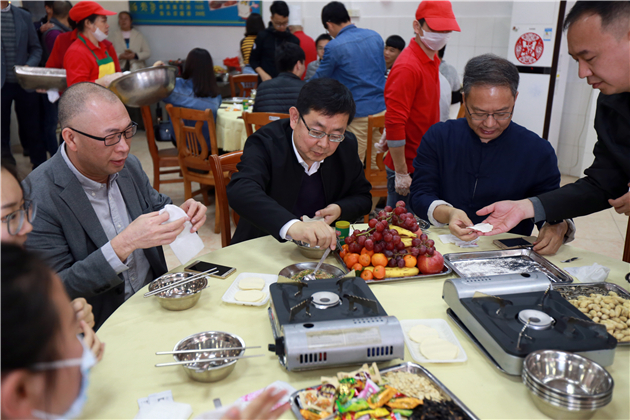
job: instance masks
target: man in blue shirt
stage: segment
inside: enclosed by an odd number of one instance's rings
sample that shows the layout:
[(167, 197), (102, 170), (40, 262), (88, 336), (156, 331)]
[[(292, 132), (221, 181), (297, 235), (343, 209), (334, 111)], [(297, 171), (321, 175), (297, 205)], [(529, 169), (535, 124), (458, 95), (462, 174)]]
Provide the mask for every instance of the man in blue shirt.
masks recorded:
[[(322, 22), (327, 31), (334, 39), (326, 45), (324, 56), (317, 71), (311, 80), (318, 78), (332, 78), (344, 84), (352, 93), (356, 106), (356, 116), (352, 123), (346, 129), (357, 136), (359, 157), (364, 162), (367, 146), (367, 120), (369, 115), (382, 115), (385, 111), (384, 93), (386, 66), (383, 53), (384, 49), (384, 43), (380, 35), (372, 30), (357, 28), (351, 21), (345, 6), (341, 2), (333, 1), (326, 5), (322, 10)], [(380, 134), (375, 129), (374, 138), (380, 138)]]

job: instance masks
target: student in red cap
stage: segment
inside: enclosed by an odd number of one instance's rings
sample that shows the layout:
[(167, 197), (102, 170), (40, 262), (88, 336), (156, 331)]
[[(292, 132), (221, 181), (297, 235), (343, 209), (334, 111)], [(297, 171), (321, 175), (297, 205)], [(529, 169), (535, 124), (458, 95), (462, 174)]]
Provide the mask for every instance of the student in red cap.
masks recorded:
[(440, 121), (439, 101), (440, 97), (439, 66), (440, 61), (436, 53), (446, 45), (452, 31), (460, 31), (449, 1), (422, 1), (418, 7), (413, 25), (415, 36), (398, 57), (388, 77), (385, 89), (386, 117), (386, 136), (389, 152), (384, 161), (388, 176), (388, 192), (387, 205), (395, 207), (397, 201), (402, 200), (408, 204), (411, 181), (411, 174), (414, 170), (412, 163), (423, 135), (432, 125)]
[(68, 49), (64, 57), (64, 65), (68, 87), (79, 82), (95, 82), (106, 87), (120, 75), (121, 70), (117, 55), (112, 43), (106, 40), (109, 30), (106, 17), (117, 13), (103, 9), (98, 3), (91, 1), (81, 1), (70, 10), (70, 18), (77, 23), (77, 39)]

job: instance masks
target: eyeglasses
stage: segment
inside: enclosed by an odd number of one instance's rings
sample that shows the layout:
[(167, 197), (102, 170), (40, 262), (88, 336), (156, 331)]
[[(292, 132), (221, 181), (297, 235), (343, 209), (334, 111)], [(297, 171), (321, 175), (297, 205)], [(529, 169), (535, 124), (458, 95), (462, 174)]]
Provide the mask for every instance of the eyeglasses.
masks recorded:
[(490, 115), (497, 121), (503, 121), (507, 120), (512, 116), (514, 108), (511, 112), (488, 113), (471, 113), (467, 105), (465, 105), (467, 110), (471, 117), (472, 121), (485, 121)]
[(340, 134), (329, 134), (322, 131), (314, 129), (310, 129), (306, 123), (302, 115), (300, 114), (301, 119), (307, 129), (310, 136), (317, 139), (321, 139), (326, 136), (328, 136), (329, 141), (338, 143), (343, 141), (346, 135)]
[(67, 127), (78, 133), (98, 141), (103, 141), (105, 144), (105, 146), (112, 146), (118, 144), (121, 140), (123, 136), (128, 140), (132, 138), (136, 134), (137, 130), (138, 124), (132, 121), (129, 127), (123, 131), (111, 134), (107, 136), (103, 137), (99, 137), (88, 134), (75, 129), (71, 127)]
[(275, 28), (286, 28), (288, 25), (288, 20), (283, 22), (277, 22), (273, 20), (271, 20), (272, 24)]
[(24, 224), (24, 220), (27, 219), (29, 223), (33, 223), (36, 213), (37, 207), (35, 202), (31, 200), (25, 200), (21, 208), (1, 218), (0, 221), (7, 224), (7, 228), (8, 232), (11, 236), (15, 236), (21, 231)]

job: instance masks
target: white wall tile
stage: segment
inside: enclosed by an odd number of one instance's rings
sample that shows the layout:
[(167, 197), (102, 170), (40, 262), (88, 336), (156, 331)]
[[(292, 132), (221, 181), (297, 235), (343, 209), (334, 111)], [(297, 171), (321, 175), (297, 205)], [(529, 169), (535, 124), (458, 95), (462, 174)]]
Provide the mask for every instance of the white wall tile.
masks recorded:
[(493, 38), (494, 18), (476, 18), (476, 31), (475, 46), (480, 47), (491, 47), (493, 44)]
[(461, 18), (457, 20), (461, 30), (461, 35), (459, 43), (460, 46), (469, 46), (474, 47), (476, 44), (476, 35), (477, 27), (475, 18)]
[(492, 53), (502, 58), (506, 58), (507, 60), (508, 50), (507, 52), (508, 48), (506, 47), (495, 47), (493, 46), (491, 50)]
[(493, 24), (493, 37), (492, 46), (496, 47), (508, 46), (511, 27), (510, 23), (512, 19), (509, 17), (503, 17), (499, 18), (495, 18)]

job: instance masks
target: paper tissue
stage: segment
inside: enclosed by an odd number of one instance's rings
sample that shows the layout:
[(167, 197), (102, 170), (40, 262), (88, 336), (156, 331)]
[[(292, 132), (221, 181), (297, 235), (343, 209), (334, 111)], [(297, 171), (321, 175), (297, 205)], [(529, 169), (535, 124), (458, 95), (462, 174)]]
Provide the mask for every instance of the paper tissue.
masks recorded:
[[(184, 225), (184, 229), (170, 245), (171, 248), (182, 265), (188, 262), (204, 248), (203, 242), (197, 232), (192, 233), (190, 232), (192, 225), (190, 221), (186, 221)], [(186, 212), (178, 206), (172, 205), (167, 205), (158, 213), (168, 212), (170, 217), (166, 223), (174, 221), (187, 216)]]

